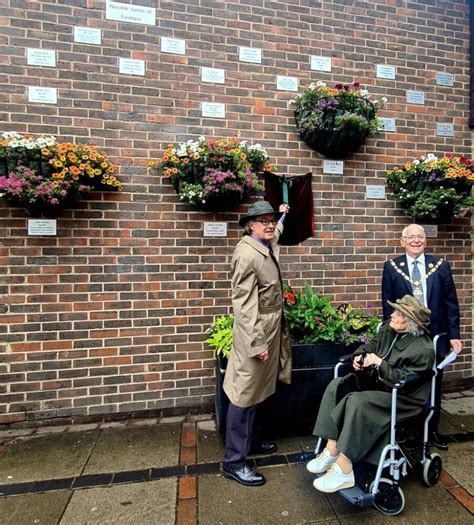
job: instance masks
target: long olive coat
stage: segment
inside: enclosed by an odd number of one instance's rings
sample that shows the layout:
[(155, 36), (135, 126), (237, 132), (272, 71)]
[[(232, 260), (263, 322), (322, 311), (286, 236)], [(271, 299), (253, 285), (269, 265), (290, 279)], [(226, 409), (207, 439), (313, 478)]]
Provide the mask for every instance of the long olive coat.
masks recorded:
[[(275, 257), (272, 256), (268, 248), (258, 241), (249, 236), (244, 236), (235, 248), (231, 264), (232, 298), (233, 312), (235, 317), (233, 331), (233, 344), (224, 380), (224, 390), (232, 403), (243, 408), (258, 404), (275, 392), (277, 378), (289, 384), (291, 376), (291, 353), (289, 336), (283, 321), (283, 292), (280, 270), (277, 262), (279, 249), (276, 243), (283, 230), (283, 224), (278, 222), (272, 244)], [(255, 356), (267, 350), (270, 358), (265, 362), (260, 360)]]
[[(332, 380), (324, 393), (314, 430), (314, 435), (337, 440), (337, 449), (354, 462), (361, 460), (377, 463), (383, 447), (389, 443), (389, 434), (391, 415), (391, 388), (380, 380), (387, 380), (394, 385), (402, 376), (412, 373), (423, 373), (432, 369), (435, 357), (432, 341), (428, 336), (415, 336), (408, 334), (399, 334), (397, 340), (392, 346), (396, 334), (386, 322), (374, 340), (356, 350), (355, 355), (363, 350), (369, 353), (374, 353), (384, 359), (375, 375), (375, 380), (364, 377), (367, 371), (354, 373)], [(427, 381), (408, 394), (399, 393), (397, 404), (397, 419), (416, 415), (429, 398), (432, 381)]]

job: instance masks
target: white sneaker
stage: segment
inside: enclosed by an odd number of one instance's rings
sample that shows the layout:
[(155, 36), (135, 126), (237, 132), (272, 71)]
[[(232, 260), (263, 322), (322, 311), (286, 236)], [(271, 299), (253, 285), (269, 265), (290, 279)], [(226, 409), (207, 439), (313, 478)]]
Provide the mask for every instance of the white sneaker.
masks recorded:
[(313, 485), (319, 491), (326, 493), (333, 493), (343, 489), (352, 488), (355, 484), (355, 480), (353, 472), (352, 470), (350, 474), (344, 474), (338, 464), (334, 463), (325, 475), (314, 480)]
[(314, 474), (318, 474), (326, 472), (331, 465), (335, 463), (338, 456), (332, 456), (328, 449), (326, 448), (306, 465), (308, 471)]

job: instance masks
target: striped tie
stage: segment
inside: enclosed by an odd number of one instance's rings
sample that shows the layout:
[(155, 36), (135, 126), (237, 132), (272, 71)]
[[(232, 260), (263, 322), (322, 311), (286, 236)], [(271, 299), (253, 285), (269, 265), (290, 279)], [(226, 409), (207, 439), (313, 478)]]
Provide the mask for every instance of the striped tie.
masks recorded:
[(412, 280), (412, 288), (414, 297), (418, 300), (423, 304), (424, 302), (424, 298), (423, 289), (421, 283), (421, 274), (418, 266), (418, 262), (416, 259), (413, 263)]

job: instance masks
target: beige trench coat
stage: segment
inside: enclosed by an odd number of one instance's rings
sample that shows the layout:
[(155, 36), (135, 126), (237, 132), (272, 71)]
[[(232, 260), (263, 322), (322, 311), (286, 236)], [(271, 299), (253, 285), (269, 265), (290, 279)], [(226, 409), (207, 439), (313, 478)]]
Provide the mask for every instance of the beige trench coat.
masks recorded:
[[(249, 236), (244, 236), (235, 249), (231, 263), (232, 297), (233, 312), (235, 316), (233, 331), (233, 345), (224, 380), (224, 390), (232, 403), (237, 406), (244, 408), (260, 403), (275, 392), (277, 379), (290, 384), (291, 374), (291, 351), (288, 331), (282, 322), (283, 306), (283, 292), (280, 271), (268, 248), (258, 241)], [(279, 248), (276, 243), (283, 230), (283, 224), (279, 222), (276, 229), (272, 247), (277, 261)], [(260, 360), (255, 356), (267, 350), (270, 358), (265, 362)]]

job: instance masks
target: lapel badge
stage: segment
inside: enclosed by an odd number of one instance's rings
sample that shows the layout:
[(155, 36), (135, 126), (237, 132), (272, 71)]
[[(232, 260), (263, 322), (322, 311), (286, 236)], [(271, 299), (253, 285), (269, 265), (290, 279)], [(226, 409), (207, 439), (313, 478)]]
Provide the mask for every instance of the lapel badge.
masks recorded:
[(405, 262), (401, 262), (400, 265), (400, 267), (404, 267), (405, 266)]
[(434, 266), (433, 263), (429, 263), (428, 266), (431, 270)]

